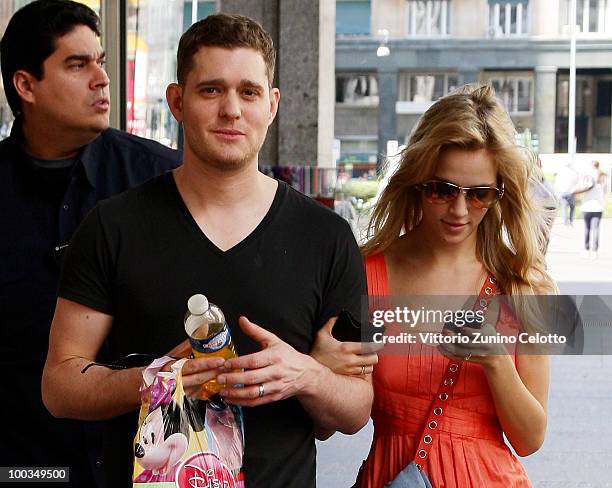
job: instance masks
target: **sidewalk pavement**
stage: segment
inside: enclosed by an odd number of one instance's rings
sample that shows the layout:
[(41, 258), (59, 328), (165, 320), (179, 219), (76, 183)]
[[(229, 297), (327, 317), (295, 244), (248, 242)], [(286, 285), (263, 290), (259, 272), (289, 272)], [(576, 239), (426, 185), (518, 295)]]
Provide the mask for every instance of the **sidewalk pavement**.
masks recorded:
[(547, 254), (547, 263), (550, 274), (559, 283), (562, 293), (603, 294), (612, 294), (612, 218), (603, 218), (600, 225), (600, 232), (598, 258), (593, 260), (580, 257), (580, 253), (584, 248), (584, 223), (582, 219), (576, 220), (572, 226), (564, 226), (560, 218), (556, 220), (551, 232), (551, 237)]
[[(537, 453), (521, 460), (525, 467), (535, 488), (612, 488), (612, 424), (609, 413), (612, 409), (612, 355), (600, 356), (551, 356), (551, 375), (548, 408), (548, 428), (545, 443)], [(558, 218), (552, 230), (547, 257), (548, 269), (564, 294), (583, 294), (612, 295), (612, 219), (603, 219), (601, 223), (599, 257), (593, 261), (579, 257), (583, 246), (584, 221), (577, 219), (572, 227), (566, 227)], [(340, 488), (352, 486), (361, 463), (368, 455), (373, 429), (371, 422), (353, 437), (337, 434), (327, 441), (318, 443), (317, 470), (318, 486), (322, 488)]]

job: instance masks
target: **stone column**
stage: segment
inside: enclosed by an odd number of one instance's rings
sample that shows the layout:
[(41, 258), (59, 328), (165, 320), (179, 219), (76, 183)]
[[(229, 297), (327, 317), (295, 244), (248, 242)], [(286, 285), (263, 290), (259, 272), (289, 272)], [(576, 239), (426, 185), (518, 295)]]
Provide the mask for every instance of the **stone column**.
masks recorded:
[[(325, 164), (331, 161), (333, 135), (334, 85), (335, 4), (326, 0), (304, 2), (300, 0), (220, 0), (220, 11), (239, 13), (257, 19), (273, 37), (277, 51), (276, 78), (275, 84), (281, 90), (281, 101), (276, 121), (269, 130), (266, 142), (260, 153), (260, 164), (299, 165), (310, 165)], [(320, 54), (325, 48), (325, 55)]]
[(122, 62), (125, 63), (125, 58), (122, 54), (123, 40), (125, 33), (121, 34), (121, 19), (126, 16), (121, 13), (121, 2), (116, 2), (107, 2), (103, 3), (103, 10), (101, 11), (103, 22), (103, 45), (106, 55), (106, 70), (107, 74), (112, 81), (109, 86), (109, 92), (111, 103), (110, 118), (109, 122), (111, 127), (126, 130), (126, 98), (127, 90), (125, 81), (126, 71), (126, 65), (121, 66)]
[(387, 149), (387, 140), (398, 140), (397, 127), (396, 103), (398, 99), (398, 72), (397, 68), (384, 68), (379, 68), (377, 75), (379, 99), (378, 116), (378, 153), (377, 157), (379, 165), (386, 155)]
[(319, 54), (318, 93), (318, 108), (317, 161), (319, 166), (335, 166), (335, 161), (333, 157), (333, 144), (335, 131), (334, 126), (335, 104), (335, 33), (336, 15), (335, 2), (324, 0), (320, 0), (319, 31), (319, 43), (318, 50)]
[(563, 25), (567, 23), (566, 16), (567, 0), (555, 0), (537, 1), (529, 2), (529, 7), (531, 16), (529, 24), (531, 28), (530, 36), (559, 36)]
[(553, 66), (535, 66), (535, 86), (534, 101), (535, 131), (539, 138), (539, 153), (553, 153), (555, 145), (556, 92), (557, 73), (557, 67)]
[(319, 1), (304, 2), (300, 0), (280, 0), (279, 31), (279, 60), (278, 69), (279, 87), (281, 91), (281, 102), (278, 118), (278, 165), (317, 165), (319, 66)]
[[(279, 56), (278, 22), (279, 0), (219, 0), (219, 11), (229, 13), (238, 13), (254, 19), (261, 23), (268, 33), (272, 36), (277, 52), (277, 58), (275, 74), (274, 86), (278, 86)], [(259, 160), (260, 164), (269, 164), (274, 165), (279, 164), (278, 159), (278, 136), (279, 128), (278, 123), (279, 117), (277, 116), (275, 122), (269, 127), (266, 140), (259, 154)], [(281, 107), (284, 102), (285, 94), (281, 92)]]

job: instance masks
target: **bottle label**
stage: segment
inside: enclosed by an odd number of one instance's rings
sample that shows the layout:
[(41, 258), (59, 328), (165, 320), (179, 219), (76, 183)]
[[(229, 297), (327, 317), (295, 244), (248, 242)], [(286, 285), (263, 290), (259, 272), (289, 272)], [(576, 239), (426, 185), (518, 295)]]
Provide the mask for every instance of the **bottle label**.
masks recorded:
[(216, 352), (222, 349), (230, 342), (231, 336), (226, 322), (222, 329), (214, 335), (201, 339), (190, 338), (191, 346), (197, 351), (204, 354), (209, 353)]

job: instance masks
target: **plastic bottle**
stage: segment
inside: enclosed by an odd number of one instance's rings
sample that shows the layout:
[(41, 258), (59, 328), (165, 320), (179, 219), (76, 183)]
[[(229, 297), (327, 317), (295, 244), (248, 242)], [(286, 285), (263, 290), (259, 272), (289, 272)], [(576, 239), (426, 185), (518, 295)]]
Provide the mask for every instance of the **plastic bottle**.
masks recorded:
[[(225, 359), (229, 359), (237, 356), (235, 348), (224, 315), (219, 307), (209, 302), (205, 295), (197, 294), (189, 298), (187, 305), (188, 309), (185, 319), (185, 330), (192, 345), (192, 357), (221, 357)], [(206, 399), (219, 392), (224, 387), (212, 379), (202, 385), (202, 398)]]

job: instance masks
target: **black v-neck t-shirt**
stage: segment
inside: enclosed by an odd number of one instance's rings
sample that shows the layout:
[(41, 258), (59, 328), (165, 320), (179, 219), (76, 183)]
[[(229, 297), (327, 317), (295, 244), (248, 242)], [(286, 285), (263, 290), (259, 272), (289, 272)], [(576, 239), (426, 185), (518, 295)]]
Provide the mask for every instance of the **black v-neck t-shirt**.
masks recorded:
[[(62, 271), (59, 295), (114, 317), (103, 359), (113, 360), (130, 353), (147, 353), (160, 356), (185, 339), (183, 324), (187, 299), (195, 293), (203, 293), (223, 310), (239, 355), (259, 351), (259, 345), (243, 334), (237, 325), (238, 316), (243, 315), (275, 334), (302, 353), (310, 352), (317, 330), (330, 318), (344, 309), (359, 317), (361, 299), (365, 292), (365, 281), (361, 257), (350, 227), (344, 219), (280, 181), (270, 209), (252, 233), (228, 251), (221, 251), (200, 230), (180, 196), (173, 175), (169, 173), (102, 203), (89, 214), (75, 235)], [(315, 449), (313, 423), (296, 398), (253, 408), (244, 408), (246, 488), (315, 487)], [(117, 488), (130, 486), (133, 456), (131, 444), (137, 428), (137, 415), (133, 413), (111, 420), (107, 465), (109, 485)]]

